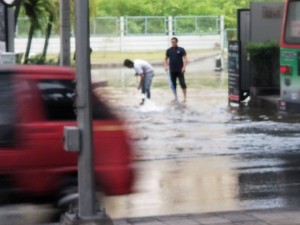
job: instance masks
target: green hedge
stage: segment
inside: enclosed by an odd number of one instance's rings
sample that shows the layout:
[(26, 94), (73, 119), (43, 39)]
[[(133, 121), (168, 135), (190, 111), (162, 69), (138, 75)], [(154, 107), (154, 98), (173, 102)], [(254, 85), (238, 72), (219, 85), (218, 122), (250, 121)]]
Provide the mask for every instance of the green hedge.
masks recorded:
[(276, 86), (276, 82), (273, 82), (277, 79), (279, 79), (279, 64), (280, 50), (280, 46), (278, 41), (268, 41), (264, 42), (254, 43), (250, 43), (245, 47), (250, 57), (250, 62), (254, 67), (254, 73), (251, 74), (252, 80), (252, 86), (257, 86), (255, 87), (264, 86), (271, 87)]

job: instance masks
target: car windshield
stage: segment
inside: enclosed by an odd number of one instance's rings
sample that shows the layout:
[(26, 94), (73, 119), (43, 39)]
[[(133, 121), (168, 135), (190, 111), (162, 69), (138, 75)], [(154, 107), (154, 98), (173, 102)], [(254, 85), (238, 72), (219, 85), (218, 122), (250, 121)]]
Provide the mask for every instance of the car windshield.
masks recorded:
[(298, 0), (296, 1), (291, 1), (288, 6), (286, 21), (285, 40), (286, 43), (291, 44), (300, 44), (300, 1)]
[[(42, 98), (45, 106), (47, 116), (49, 120), (66, 120), (71, 121), (76, 120), (75, 95), (75, 82), (71, 80), (39, 80), (38, 83), (38, 87), (42, 94)], [(93, 119), (98, 119), (102, 120), (115, 118), (114, 117), (109, 108), (98, 98), (93, 95), (92, 101), (93, 113)]]

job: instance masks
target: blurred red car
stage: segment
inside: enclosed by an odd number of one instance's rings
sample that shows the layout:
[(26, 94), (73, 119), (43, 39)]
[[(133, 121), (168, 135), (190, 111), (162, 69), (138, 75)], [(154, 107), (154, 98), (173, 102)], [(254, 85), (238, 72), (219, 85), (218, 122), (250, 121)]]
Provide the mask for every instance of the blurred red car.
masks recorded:
[[(17, 196), (19, 201), (26, 198), (33, 199), (52, 199), (63, 198), (65, 193), (73, 189), (77, 191), (77, 154), (64, 152), (62, 141), (64, 126), (76, 125), (76, 111), (74, 107), (75, 71), (71, 68), (43, 66), (21, 66), (19, 67), (8, 67), (0, 69), (0, 190), (1, 198), (10, 200)], [(99, 190), (108, 195), (121, 195), (130, 193), (134, 178), (134, 170), (132, 164), (132, 147), (129, 141), (129, 137), (124, 124), (100, 99), (94, 96), (93, 103), (94, 153), (96, 183)]]

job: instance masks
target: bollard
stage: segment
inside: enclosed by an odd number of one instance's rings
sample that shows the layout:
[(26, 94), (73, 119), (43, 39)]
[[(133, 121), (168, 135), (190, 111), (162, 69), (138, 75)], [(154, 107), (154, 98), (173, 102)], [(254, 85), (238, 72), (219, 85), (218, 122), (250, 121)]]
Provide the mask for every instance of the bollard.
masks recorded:
[(215, 61), (215, 71), (222, 71), (223, 70), (222, 63), (222, 58), (220, 53), (216, 58)]

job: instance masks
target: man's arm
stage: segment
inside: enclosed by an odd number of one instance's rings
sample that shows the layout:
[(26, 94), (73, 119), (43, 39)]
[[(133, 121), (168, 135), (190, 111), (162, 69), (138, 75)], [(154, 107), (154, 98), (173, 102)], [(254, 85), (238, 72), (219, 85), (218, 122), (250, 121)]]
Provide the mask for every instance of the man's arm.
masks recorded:
[(143, 84), (145, 78), (144, 74), (140, 74), (139, 77), (140, 75), (140, 81), (138, 86), (138, 90), (140, 90)]
[(169, 52), (168, 54), (169, 50), (167, 50), (165, 56), (164, 65), (165, 71), (168, 71), (169, 67)]
[(169, 68), (169, 66), (168, 57), (166, 55), (164, 62), (164, 67), (167, 72)]
[(186, 66), (188, 62), (187, 55), (184, 55), (183, 58), (183, 66), (182, 71), (184, 74), (186, 70)]

